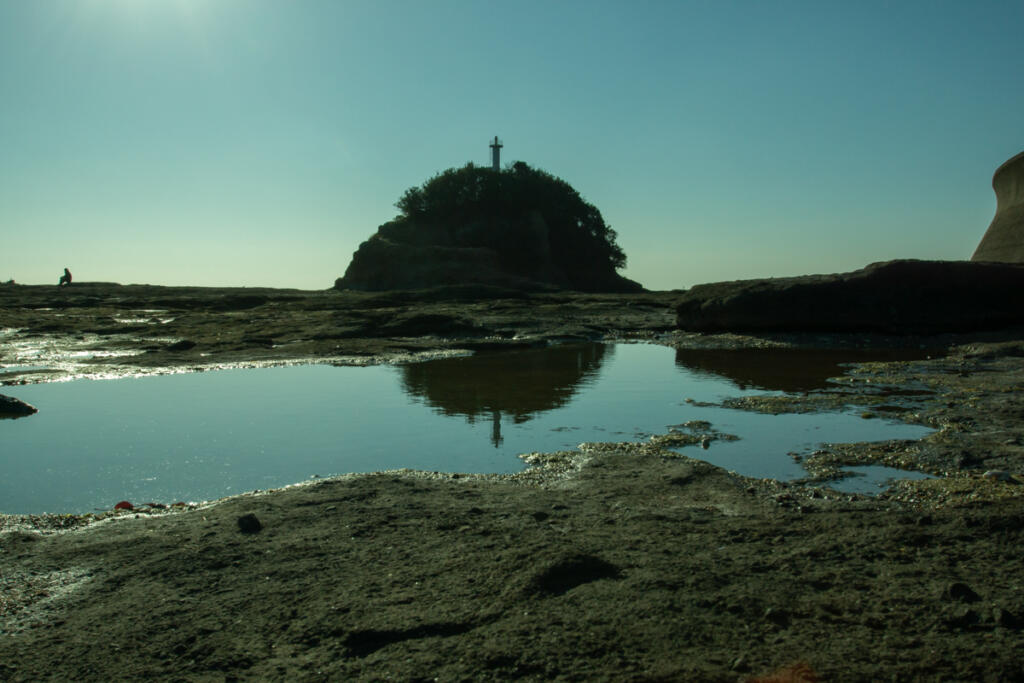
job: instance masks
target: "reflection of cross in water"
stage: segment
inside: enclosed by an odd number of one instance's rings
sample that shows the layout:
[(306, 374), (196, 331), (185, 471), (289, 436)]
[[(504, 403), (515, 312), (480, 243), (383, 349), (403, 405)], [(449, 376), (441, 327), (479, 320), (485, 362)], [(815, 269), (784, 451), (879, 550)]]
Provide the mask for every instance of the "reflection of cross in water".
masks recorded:
[(498, 409), (492, 409), (492, 433), (491, 440), (495, 448), (499, 448), (503, 441), (503, 437), (501, 435), (501, 427), (500, 420), (501, 414)]

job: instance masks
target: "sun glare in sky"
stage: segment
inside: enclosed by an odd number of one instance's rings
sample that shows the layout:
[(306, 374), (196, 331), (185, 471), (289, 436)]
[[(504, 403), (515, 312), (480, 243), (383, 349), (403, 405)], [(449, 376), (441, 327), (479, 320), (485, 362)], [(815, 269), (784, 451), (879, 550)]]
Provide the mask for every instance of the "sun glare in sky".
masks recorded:
[(565, 179), (602, 212), (629, 258), (624, 274), (652, 289), (679, 288), (706, 281), (849, 270), (892, 258), (968, 259), (994, 213), (991, 173), (1024, 147), (1024, 89), (1012, 87), (1024, 67), (1017, 28), (1024, 24), (1024, 6), (1018, 2), (784, 3), (467, 1), (69, 0), (0, 3), (0, 235), (0, 280), (54, 284), (66, 265), (79, 281), (326, 288), (343, 273), (357, 246), (397, 213), (394, 203), (407, 188), (468, 160), (487, 165), (494, 134), (504, 140), (503, 162), (523, 161)]
[(210, 19), (220, 6), (228, 4), (231, 0), (82, 0), (77, 3), (79, 13), (95, 16), (117, 28), (136, 29), (146, 29), (170, 20), (176, 20), (192, 27)]

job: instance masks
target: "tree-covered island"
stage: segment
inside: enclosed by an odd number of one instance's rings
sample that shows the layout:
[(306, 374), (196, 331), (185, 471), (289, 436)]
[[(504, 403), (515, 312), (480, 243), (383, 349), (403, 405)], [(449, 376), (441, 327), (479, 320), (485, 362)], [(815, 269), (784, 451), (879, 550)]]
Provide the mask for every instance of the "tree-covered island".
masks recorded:
[(562, 179), (518, 161), (500, 172), (470, 163), (443, 171), (419, 186), (408, 189), (395, 204), (402, 214), (378, 228), (377, 233), (360, 245), (343, 277), (336, 280), (335, 288), (370, 290), (412, 289), (461, 284), (481, 284), (524, 289), (563, 289), (592, 292), (626, 292), (643, 290), (641, 286), (615, 272), (626, 265), (626, 255), (616, 242), (616, 232), (606, 224), (599, 210)]

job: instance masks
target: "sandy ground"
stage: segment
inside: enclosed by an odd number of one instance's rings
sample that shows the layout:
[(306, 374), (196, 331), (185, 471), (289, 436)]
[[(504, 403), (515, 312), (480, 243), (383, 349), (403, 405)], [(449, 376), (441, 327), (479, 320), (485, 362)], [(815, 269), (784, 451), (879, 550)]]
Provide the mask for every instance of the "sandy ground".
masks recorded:
[[(575, 452), (529, 456), (534, 467), (519, 475), (491, 476), (396, 472), (357, 476), (245, 495), (190, 509), (125, 511), (98, 516), (0, 517), (0, 680), (591, 680), (742, 681), (803, 661), (823, 680), (1019, 681), (1024, 620), (1024, 581), (1021, 569), (1024, 451), (1024, 332), (923, 339), (853, 337), (697, 337), (672, 332), (672, 293), (608, 296), (545, 295), (526, 298), (495, 291), (427, 293), (409, 302), (396, 295), (111, 286), (98, 284), (65, 289), (0, 286), (0, 363), (57, 368), (46, 372), (17, 368), (0, 375), (0, 393), (16, 396), (18, 382), (320, 359), (363, 362), (568, 339), (643, 339), (684, 348), (901, 345), (948, 348), (945, 358), (857, 366), (829, 391), (750, 401), (750, 410), (823, 410), (846, 404), (937, 428), (921, 442), (839, 445), (812, 455), (816, 486), (746, 479), (663, 448), (664, 443), (587, 445)], [(945, 475), (942, 479), (902, 484), (875, 498), (840, 494), (826, 487), (840, 463), (893, 463)]]

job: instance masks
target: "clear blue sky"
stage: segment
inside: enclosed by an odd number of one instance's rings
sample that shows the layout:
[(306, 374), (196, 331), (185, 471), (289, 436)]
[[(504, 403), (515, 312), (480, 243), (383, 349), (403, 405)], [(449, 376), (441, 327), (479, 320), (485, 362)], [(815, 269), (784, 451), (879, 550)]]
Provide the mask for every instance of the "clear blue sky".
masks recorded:
[(78, 279), (141, 283), (327, 288), (342, 274), (359, 243), (397, 213), (394, 203), (405, 189), (448, 167), (489, 162), (488, 141), (496, 134), (504, 140), (503, 162), (522, 160), (567, 180), (601, 211), (630, 259), (624, 274), (653, 289), (681, 288), (706, 281), (848, 270), (891, 258), (968, 259), (995, 212), (990, 176), (999, 164), (1024, 149), (1024, 1), (763, 1), (375, 0), (0, 0), (0, 280), (53, 284), (67, 265)]

